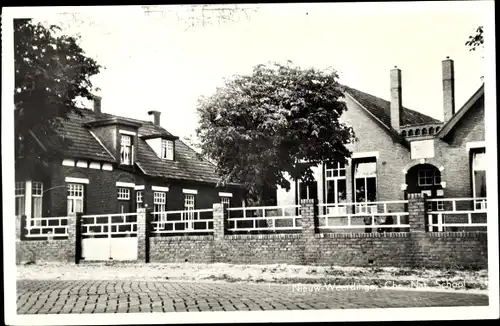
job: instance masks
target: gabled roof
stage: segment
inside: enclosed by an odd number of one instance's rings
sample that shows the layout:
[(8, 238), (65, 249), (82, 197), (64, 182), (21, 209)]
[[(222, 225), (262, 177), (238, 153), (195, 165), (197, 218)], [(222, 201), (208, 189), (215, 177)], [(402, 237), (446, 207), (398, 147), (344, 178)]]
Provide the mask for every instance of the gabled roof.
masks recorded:
[[(86, 109), (81, 109), (74, 112), (70, 112), (67, 119), (60, 118), (61, 126), (56, 132), (70, 141), (71, 145), (64, 149), (54, 140), (44, 136), (44, 130), (40, 127), (33, 131), (47, 148), (59, 150), (68, 158), (78, 158), (95, 160), (107, 162), (118, 162), (92, 133), (89, 126), (94, 124), (98, 121), (126, 121), (140, 126), (138, 130), (138, 158), (136, 162), (140, 169), (147, 175), (166, 178), (198, 181), (203, 182), (216, 183), (218, 178), (215, 172), (215, 165), (202, 158), (192, 149), (162, 127), (156, 125), (150, 121), (146, 121), (117, 116), (105, 113), (99, 113)], [(149, 138), (154, 137), (164, 137), (175, 141), (174, 161), (161, 160), (143, 138)]]
[(450, 132), (473, 106), (479, 100), (484, 96), (484, 82), (475, 93), (471, 97), (462, 107), (459, 111), (455, 113), (453, 117), (449, 120), (437, 134), (437, 137), (440, 137), (442, 139), (446, 137)]
[[(378, 97), (371, 95), (350, 87), (344, 85), (345, 91), (351, 95), (358, 102), (384, 124), (388, 127), (391, 127), (390, 110), (390, 102)], [(401, 127), (413, 125), (438, 123), (442, 122), (440, 121), (416, 111), (403, 107), (401, 111)]]

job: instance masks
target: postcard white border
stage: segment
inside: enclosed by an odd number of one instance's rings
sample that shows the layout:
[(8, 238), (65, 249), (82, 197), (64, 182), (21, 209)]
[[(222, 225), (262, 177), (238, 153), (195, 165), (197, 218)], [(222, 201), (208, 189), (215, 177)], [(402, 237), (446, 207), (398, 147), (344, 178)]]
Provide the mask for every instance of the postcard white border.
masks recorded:
[[(498, 252), (488, 251), (490, 289), (489, 290), (490, 307), (446, 307), (431, 308), (320, 310), (292, 311), (234, 312), (225, 312), (150, 314), (110, 314), (36, 315), (16, 315), (16, 306), (16, 282), (11, 281), (16, 277), (15, 252), (15, 228), (14, 219), (3, 218), (4, 236), (4, 287), (5, 323), (15, 325), (39, 325), (126, 324), (164, 323), (229, 322), (237, 320), (248, 322), (326, 321), (419, 320), (433, 320), (498, 318), (499, 299), (498, 274)], [(57, 12), (65, 12), (78, 11), (110, 17), (117, 15), (141, 17), (141, 13), (134, 10), (141, 6), (116, 7), (104, 6), (102, 7), (11, 7), (3, 9), (2, 24), (2, 152), (3, 193), (3, 217), (14, 216), (14, 194), (7, 189), (14, 189), (14, 166), (13, 123), (13, 109), (12, 97), (8, 90), (14, 90), (13, 43), (12, 18), (52, 15)], [(486, 141), (489, 148), (497, 148), (496, 125), (495, 39), (493, 34), (485, 33), (485, 60), (488, 66), (485, 78), (485, 103)], [(406, 11), (411, 12), (420, 11), (425, 12), (430, 10), (425, 2), (403, 3), (337, 3), (335, 9), (362, 13)], [(488, 215), (498, 217), (497, 167), (496, 153), (488, 150), (487, 155), (491, 164), (487, 181), (488, 193)], [(480, 11), (489, 14), (484, 24), (487, 31), (494, 31), (494, 1), (482, 1), (474, 3)], [(433, 2), (432, 11), (446, 11), (467, 12), (469, 7), (462, 2), (457, 5), (452, 2)], [(498, 219), (489, 219), (488, 248), (498, 248)], [(276, 6), (277, 10), (283, 10), (282, 4), (269, 4), (268, 6)], [(292, 6), (309, 6), (312, 4), (293, 4)]]

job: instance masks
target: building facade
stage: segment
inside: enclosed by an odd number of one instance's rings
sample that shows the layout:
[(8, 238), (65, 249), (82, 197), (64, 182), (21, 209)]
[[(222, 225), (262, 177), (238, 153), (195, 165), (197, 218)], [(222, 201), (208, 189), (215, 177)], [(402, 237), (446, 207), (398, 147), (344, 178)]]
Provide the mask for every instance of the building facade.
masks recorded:
[(455, 110), (454, 71), (454, 62), (448, 58), (442, 62), (443, 101), (444, 121), (437, 120), (402, 106), (402, 96), (401, 71), (395, 67), (390, 73), (390, 102), (349, 87), (345, 87), (344, 98), (348, 108), (340, 120), (353, 127), (357, 140), (348, 148), (353, 152), (352, 157), (345, 162), (325, 163), (313, 167), (315, 181), (308, 184), (299, 181), (293, 182), (290, 191), (279, 188), (277, 192), (278, 205), (290, 205), (299, 203), (301, 199), (315, 199), (318, 203), (331, 204), (372, 202), (402, 200), (407, 198), (407, 193), (421, 193), (433, 198), (445, 197), (450, 198), (465, 197), (486, 198), (486, 178), (484, 100), (484, 85), (482, 85), (458, 111)]
[[(242, 206), (242, 189), (234, 183), (225, 187), (216, 187), (217, 178), (214, 165), (201, 157), (192, 149), (160, 125), (160, 112), (154, 111), (147, 112), (154, 117), (154, 121), (144, 121), (117, 116), (101, 112), (101, 99), (96, 96), (93, 110), (83, 109), (70, 113), (67, 119), (61, 119), (56, 131), (57, 137), (49, 137), (43, 126), (31, 131), (16, 149), (16, 183), (15, 187), (16, 215), (24, 215), (28, 218), (53, 217), (66, 216), (80, 212), (84, 214), (109, 214), (137, 212), (139, 208), (151, 207), (155, 211), (190, 210), (211, 208), (214, 203), (223, 202), (229, 205)], [(61, 139), (69, 141), (65, 147), (60, 144)]]

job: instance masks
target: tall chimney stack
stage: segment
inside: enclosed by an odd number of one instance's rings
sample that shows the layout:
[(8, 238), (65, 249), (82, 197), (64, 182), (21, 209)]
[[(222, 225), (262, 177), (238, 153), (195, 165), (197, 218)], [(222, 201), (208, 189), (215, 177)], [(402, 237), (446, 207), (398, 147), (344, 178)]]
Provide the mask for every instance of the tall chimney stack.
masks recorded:
[(390, 114), (391, 124), (392, 128), (399, 132), (400, 130), (401, 121), (402, 99), (402, 91), (401, 74), (401, 70), (395, 66), (390, 72), (390, 90), (391, 94), (390, 109)]
[(442, 61), (442, 72), (443, 94), (443, 98), (444, 120), (445, 123), (451, 119), (455, 113), (455, 98), (454, 75), (454, 64), (453, 60), (446, 56), (446, 59)]
[(101, 104), (102, 98), (101, 96), (93, 95), (93, 109), (95, 113), (101, 113)]
[(161, 112), (159, 111), (153, 110), (148, 112), (148, 115), (153, 115), (154, 117), (154, 124), (160, 126), (160, 118)]

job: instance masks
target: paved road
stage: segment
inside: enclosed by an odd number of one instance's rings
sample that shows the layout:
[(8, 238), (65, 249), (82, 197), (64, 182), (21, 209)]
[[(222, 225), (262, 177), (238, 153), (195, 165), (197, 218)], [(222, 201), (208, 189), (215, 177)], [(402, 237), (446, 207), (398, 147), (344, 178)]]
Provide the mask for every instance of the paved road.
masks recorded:
[(488, 299), (486, 295), (454, 293), (423, 292), (379, 289), (367, 291), (367, 289), (347, 290), (328, 288), (320, 285), (315, 287), (311, 286), (300, 288), (288, 285), (214, 283), (165, 282), (146, 281), (45, 281), (19, 280), (17, 284), (17, 314), (103, 313), (201, 311), (270, 310), (369, 308), (450, 306), (488, 306)]

